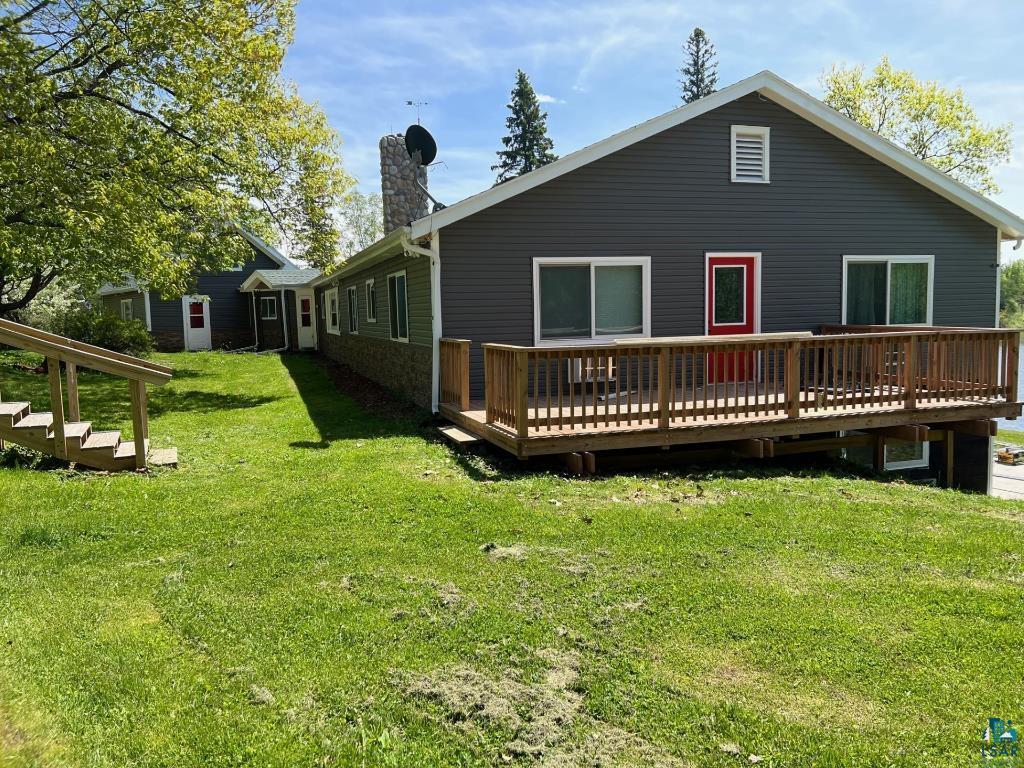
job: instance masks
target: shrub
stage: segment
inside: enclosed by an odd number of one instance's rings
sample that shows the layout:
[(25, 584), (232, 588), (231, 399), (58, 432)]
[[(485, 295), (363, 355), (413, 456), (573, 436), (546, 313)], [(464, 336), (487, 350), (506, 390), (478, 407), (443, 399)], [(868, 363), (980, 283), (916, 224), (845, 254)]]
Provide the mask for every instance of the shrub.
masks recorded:
[(153, 341), (144, 324), (138, 319), (124, 320), (117, 316), (94, 309), (76, 308), (63, 313), (55, 324), (55, 332), (67, 337), (115, 351), (136, 356), (148, 356), (153, 350)]

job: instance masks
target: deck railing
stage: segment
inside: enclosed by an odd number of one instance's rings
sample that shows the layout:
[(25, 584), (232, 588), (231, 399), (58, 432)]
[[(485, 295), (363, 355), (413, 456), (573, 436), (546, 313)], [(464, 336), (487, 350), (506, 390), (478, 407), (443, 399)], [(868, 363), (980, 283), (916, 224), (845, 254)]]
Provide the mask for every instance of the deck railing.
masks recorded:
[[(793, 333), (633, 340), (603, 345), (526, 347), (484, 343), (485, 419), (522, 437), (559, 432), (628, 427), (666, 428), (739, 420), (772, 419), (871, 411), (912, 410), (927, 406), (1016, 401), (1019, 330), (885, 327), (865, 332), (857, 326), (831, 326), (828, 334)], [(444, 340), (442, 351), (442, 400), (466, 410), (468, 395), (468, 342)]]
[[(78, 390), (78, 368), (88, 368), (127, 379), (129, 390), (136, 466), (140, 468), (147, 466), (147, 442), (149, 434), (147, 384), (162, 386), (171, 379), (173, 371), (168, 367), (6, 320), (0, 319), (0, 343), (40, 354), (46, 358), (49, 379), (50, 405), (53, 417), (54, 454), (60, 458), (68, 458), (68, 443), (65, 433), (66, 423), (79, 422), (81, 418)], [(64, 403), (64, 388), (61, 376), (62, 363), (66, 385), (67, 408)]]

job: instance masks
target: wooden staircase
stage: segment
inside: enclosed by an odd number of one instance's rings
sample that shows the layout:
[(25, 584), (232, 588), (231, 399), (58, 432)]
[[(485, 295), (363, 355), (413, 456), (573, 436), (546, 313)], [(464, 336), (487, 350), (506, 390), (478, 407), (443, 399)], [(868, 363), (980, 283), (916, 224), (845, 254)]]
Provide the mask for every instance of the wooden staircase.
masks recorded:
[[(111, 471), (132, 470), (146, 467), (151, 463), (146, 384), (161, 386), (170, 380), (173, 370), (148, 361), (45, 332), (7, 320), (0, 320), (0, 343), (42, 354), (47, 359), (51, 411), (33, 412), (29, 402), (0, 400), (0, 447), (6, 441), (93, 468)], [(80, 420), (77, 371), (79, 367), (86, 367), (126, 379), (129, 387), (133, 427), (131, 440), (123, 440), (120, 431), (94, 431), (90, 422)], [(159, 464), (176, 464), (176, 450), (161, 452)], [(66, 382), (67, 405), (63, 402)]]

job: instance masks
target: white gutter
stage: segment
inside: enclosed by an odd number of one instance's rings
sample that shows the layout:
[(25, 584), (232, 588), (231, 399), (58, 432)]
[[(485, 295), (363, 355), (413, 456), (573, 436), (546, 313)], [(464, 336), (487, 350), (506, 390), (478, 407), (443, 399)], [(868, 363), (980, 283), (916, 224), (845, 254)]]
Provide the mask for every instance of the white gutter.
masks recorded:
[(413, 243), (409, 237), (408, 230), (402, 230), (401, 243), (404, 253), (425, 256), (429, 259), (430, 267), (430, 279), (432, 346), (431, 405), (432, 412), (438, 413), (440, 377), (440, 362), (439, 343), (442, 332), (442, 322), (440, 292), (441, 287), (440, 276), (440, 255), (439, 232), (435, 230), (430, 235), (430, 244), (429, 249)]

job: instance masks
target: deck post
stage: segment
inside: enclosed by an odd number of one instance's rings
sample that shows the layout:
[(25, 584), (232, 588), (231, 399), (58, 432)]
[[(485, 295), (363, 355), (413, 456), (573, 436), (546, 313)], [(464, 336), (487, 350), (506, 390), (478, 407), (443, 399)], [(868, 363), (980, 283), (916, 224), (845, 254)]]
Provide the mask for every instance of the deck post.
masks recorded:
[(54, 455), (62, 460), (67, 458), (67, 447), (65, 435), (65, 415), (61, 379), (60, 359), (56, 357), (46, 357), (47, 362), (52, 418), (52, 423), (54, 446)]
[(917, 384), (918, 362), (917, 336), (911, 335), (905, 345), (904, 396), (905, 409), (915, 409), (917, 405)]
[(515, 414), (516, 432), (519, 437), (524, 438), (528, 436), (529, 418), (528, 410), (529, 406), (529, 365), (528, 350), (524, 348), (515, 351), (515, 406), (516, 410)]
[(788, 416), (790, 418), (799, 418), (800, 412), (800, 352), (801, 348), (799, 340), (787, 342), (785, 363), (784, 384)]
[(1020, 333), (1018, 332), (1011, 335), (1009, 342), (1007, 371), (1007, 375), (1006, 379), (1007, 383), (1007, 402), (1017, 402), (1019, 398), (1018, 393), (1018, 377), (1019, 359)]
[(69, 422), (79, 422), (81, 419), (78, 391), (77, 370), (76, 364), (68, 361), (65, 365), (65, 372), (67, 385), (68, 415)]
[(470, 341), (464, 340), (460, 345), (460, 409), (464, 411), (469, 410), (470, 406)]
[(669, 405), (670, 400), (669, 383), (669, 347), (661, 345), (658, 352), (658, 393), (659, 415), (659, 428), (664, 430), (669, 428), (671, 415)]
[(135, 462), (137, 470), (147, 467), (147, 449), (148, 421), (145, 382), (133, 379), (129, 383), (133, 429), (133, 438), (135, 450)]

